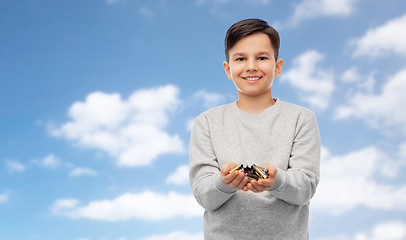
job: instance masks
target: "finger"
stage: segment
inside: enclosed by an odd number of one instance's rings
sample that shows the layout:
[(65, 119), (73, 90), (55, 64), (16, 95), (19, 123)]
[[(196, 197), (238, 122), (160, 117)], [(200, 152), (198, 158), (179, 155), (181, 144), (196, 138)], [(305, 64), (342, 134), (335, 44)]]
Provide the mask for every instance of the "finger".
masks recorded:
[(225, 169), (226, 170), (226, 174), (229, 174), (230, 172), (231, 171), (237, 167), (238, 165), (239, 167), (239, 165), (233, 162), (228, 162), (230, 163), (226, 164)]
[(233, 181), (235, 180), (235, 179), (238, 175), (237, 171), (235, 174), (234, 172), (232, 173), (221, 177), (223, 183), (228, 184), (229, 184)]
[(256, 188), (258, 192), (260, 192), (264, 191), (264, 189), (265, 187), (259, 184), (258, 181), (253, 181), (252, 185)]
[(261, 190), (261, 185), (258, 184), (258, 181), (254, 180), (251, 180), (251, 183), (252, 187), (257, 191), (255, 192), (260, 192)]
[(237, 166), (237, 164), (233, 162), (229, 162), (225, 164), (221, 167), (221, 172), (225, 174), (223, 175), (227, 175), (230, 171), (231, 170)]
[(230, 168), (228, 166), (224, 166), (221, 171), (223, 173), (221, 174), (228, 175), (229, 174)]
[[(229, 184), (232, 188), (237, 189), (239, 184), (241, 183), (241, 180), (242, 182), (245, 176), (244, 173), (242, 173), (238, 172), (237, 175)], [(233, 171), (232, 175), (234, 173)]]
[(269, 190), (272, 186), (274, 186), (276, 182), (276, 178), (274, 177), (270, 177), (272, 178), (265, 179), (261, 179), (259, 182), (259, 184), (263, 186)]
[(269, 178), (274, 177), (276, 175), (277, 171), (277, 169), (272, 169), (268, 171)]
[(250, 190), (255, 193), (258, 193), (259, 191), (252, 183), (251, 186), (249, 190)]
[(237, 187), (237, 189), (242, 190), (243, 190), (246, 185), (248, 181), (248, 178), (244, 177)]
[(270, 178), (271, 177), (274, 176), (277, 172), (277, 168), (273, 165), (268, 163), (264, 163), (258, 166), (268, 169), (266, 170), (268, 170), (268, 174)]
[(269, 178), (265, 179), (261, 179), (257, 182), (259, 185), (267, 187), (267, 186), (271, 186), (271, 184), (272, 180)]

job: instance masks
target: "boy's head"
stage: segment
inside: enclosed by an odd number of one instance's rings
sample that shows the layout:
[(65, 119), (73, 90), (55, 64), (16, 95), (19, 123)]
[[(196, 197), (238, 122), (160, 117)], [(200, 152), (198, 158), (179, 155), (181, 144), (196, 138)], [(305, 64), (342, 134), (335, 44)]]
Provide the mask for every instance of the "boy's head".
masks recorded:
[(272, 27), (268, 25), (268, 23), (260, 19), (247, 19), (238, 22), (232, 25), (228, 30), (226, 34), (225, 41), (225, 53), (227, 61), (229, 61), (229, 51), (237, 42), (246, 37), (256, 33), (263, 33), (268, 36), (274, 51), (275, 62), (278, 58), (279, 48), (280, 44), (280, 40), (278, 32)]

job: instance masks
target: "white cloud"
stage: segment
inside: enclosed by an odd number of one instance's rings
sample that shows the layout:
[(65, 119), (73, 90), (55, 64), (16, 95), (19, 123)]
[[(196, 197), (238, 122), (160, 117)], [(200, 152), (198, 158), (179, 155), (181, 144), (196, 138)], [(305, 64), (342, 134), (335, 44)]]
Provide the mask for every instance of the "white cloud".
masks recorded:
[(300, 24), (303, 20), (310, 19), (316, 19), (322, 17), (345, 17), (350, 15), (354, 12), (355, 8), (355, 3), (359, 0), (304, 0), (296, 5), (294, 11), (293, 15), (288, 21), (286, 25), (291, 26), (296, 26)]
[(32, 162), (38, 166), (48, 168), (55, 168), (59, 167), (59, 166), (62, 162), (62, 160), (54, 155), (55, 154), (50, 154), (44, 158), (40, 159), (33, 159)]
[(0, 204), (4, 203), (8, 201), (9, 201), (9, 194), (7, 192), (3, 192), (5, 193), (0, 194)]
[(399, 147), (399, 157), (404, 160), (406, 161), (406, 142), (402, 143)]
[(334, 90), (334, 74), (330, 71), (324, 70), (318, 67), (317, 64), (324, 59), (324, 56), (316, 50), (310, 50), (305, 52), (293, 60), (293, 66), (286, 72), (282, 73), (280, 77), (281, 81), (290, 83), (294, 88), (298, 89), (302, 100), (322, 109), (328, 108), (331, 95)]
[(57, 200), (50, 208), (51, 213), (55, 215), (69, 215), (70, 211), (73, 211), (78, 206), (79, 202), (77, 199), (59, 199), (61, 200)]
[(72, 177), (85, 175), (94, 176), (98, 175), (99, 174), (95, 171), (91, 169), (85, 168), (76, 168), (72, 170), (71, 170), (69, 174), (69, 176), (71, 176)]
[(6, 163), (6, 165), (10, 172), (21, 172), (25, 171), (26, 168), (25, 165), (17, 161), (9, 160), (7, 160)]
[(341, 78), (343, 82), (356, 82), (362, 79), (362, 77), (359, 72), (357, 67), (352, 67), (348, 69), (342, 74), (342, 78)]
[(364, 149), (341, 156), (332, 156), (326, 148), (322, 148), (321, 176), (321, 180), (315, 195), (312, 201), (312, 207), (314, 210), (332, 214), (343, 214), (360, 205), (375, 209), (390, 210), (406, 210), (406, 185), (390, 185), (377, 182), (376, 177), (381, 177), (394, 178), (398, 176), (399, 170), (403, 163), (389, 159), (385, 154), (375, 147), (369, 147)]
[(406, 34), (404, 30), (406, 27), (406, 15), (398, 18), (390, 21), (385, 24), (374, 29), (369, 30), (363, 37), (350, 41), (350, 45), (355, 45), (356, 48), (353, 54), (354, 57), (367, 56), (376, 57), (393, 53), (402, 55), (406, 55)]
[[(362, 239), (368, 240), (366, 239), (377, 240), (401, 240), (406, 238), (406, 224), (401, 222), (387, 222), (389, 223), (385, 223), (375, 226), (371, 233), (364, 234), (365, 237)], [(358, 239), (360, 239), (359, 236)]]
[(200, 90), (194, 94), (194, 97), (197, 99), (202, 99), (203, 101), (203, 106), (208, 109), (211, 108), (218, 106), (221, 103), (225, 101), (225, 97), (223, 95), (216, 93), (212, 93), (208, 92), (205, 90)]
[(168, 123), (168, 113), (177, 109), (181, 101), (178, 97), (179, 91), (177, 87), (170, 85), (166, 86), (152, 89), (143, 89), (135, 92), (126, 100), (122, 100), (120, 94), (109, 94), (98, 92), (89, 94), (84, 102), (76, 102), (70, 107), (68, 112), (69, 116), (72, 120), (64, 124), (60, 127), (51, 127), (50, 131), (53, 136), (66, 138), (72, 140), (80, 146), (102, 150), (117, 159), (117, 164), (121, 166), (133, 166), (148, 165), (160, 155), (170, 153), (185, 153), (182, 141), (178, 135), (170, 136), (164, 129)]
[(166, 182), (166, 183), (170, 183), (178, 185), (184, 185), (189, 183), (189, 169), (188, 165), (181, 165), (171, 174), (167, 177)]
[(333, 236), (326, 237), (320, 238), (315, 239), (317, 240), (354, 240), (354, 239), (346, 234), (339, 234), (341, 235)]
[(388, 222), (379, 224), (374, 227), (369, 231), (360, 232), (352, 236), (345, 234), (325, 238), (317, 239), (315, 240), (402, 240), (406, 239), (406, 224), (402, 222), (397, 221)]
[(406, 111), (399, 104), (406, 101), (406, 96), (405, 92), (406, 86), (406, 68), (393, 76), (389, 80), (382, 88), (382, 90), (380, 94), (367, 93), (359, 92), (355, 94), (349, 99), (347, 104), (338, 107), (335, 112), (335, 119), (346, 119), (352, 117), (354, 117), (365, 120), (371, 127), (384, 130), (388, 130), (388, 128), (394, 127), (401, 130), (406, 135)]
[(192, 234), (178, 231), (177, 231), (164, 235), (157, 235), (139, 239), (140, 240), (204, 240), (203, 233)]
[[(215, 4), (224, 4), (230, 2), (230, 0), (197, 0), (197, 4), (200, 5), (202, 5), (208, 2), (211, 2)], [(268, 1), (270, 0), (244, 0), (245, 2), (253, 4), (261, 4), (265, 5), (270, 2)]]
[(75, 219), (80, 218), (85, 218), (97, 220), (112, 221), (126, 220), (135, 218), (146, 220), (155, 221), (177, 217), (194, 217), (203, 215), (203, 209), (196, 201), (193, 195), (184, 195), (174, 192), (170, 192), (167, 194), (162, 194), (147, 191), (138, 194), (126, 193), (112, 200), (103, 200), (90, 202), (87, 206), (78, 207), (78, 201), (74, 199), (64, 199), (56, 201), (54, 205), (50, 209), (53, 214), (67, 217)]

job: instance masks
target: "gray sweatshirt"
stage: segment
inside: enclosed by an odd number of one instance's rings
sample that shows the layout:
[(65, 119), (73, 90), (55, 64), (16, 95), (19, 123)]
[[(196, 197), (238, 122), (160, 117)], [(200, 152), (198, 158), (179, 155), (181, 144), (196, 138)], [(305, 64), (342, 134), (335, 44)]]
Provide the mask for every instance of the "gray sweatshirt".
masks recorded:
[[(258, 115), (251, 114), (238, 108), (236, 102), (213, 108), (201, 114), (194, 123), (191, 135), (189, 157), (190, 170), (189, 175), (193, 193), (199, 204), (205, 209), (204, 218), (204, 236), (206, 240), (249, 239), (301, 240), (308, 239), (309, 202), (315, 192), (319, 179), (320, 151), (320, 136), (315, 115), (305, 108), (289, 103), (277, 100), (275, 104)], [(276, 183), (269, 191), (258, 193), (238, 191), (229, 188), (221, 182), (220, 175), (221, 165), (231, 161), (240, 164), (249, 165), (269, 162), (277, 168)]]

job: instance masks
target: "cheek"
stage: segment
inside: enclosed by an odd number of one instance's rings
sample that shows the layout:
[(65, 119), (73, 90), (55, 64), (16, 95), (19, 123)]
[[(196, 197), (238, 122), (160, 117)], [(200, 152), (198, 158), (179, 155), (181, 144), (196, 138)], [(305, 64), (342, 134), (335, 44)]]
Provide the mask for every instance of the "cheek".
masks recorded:
[(268, 73), (270, 76), (275, 77), (276, 75), (275, 69), (269, 69)]
[(231, 68), (230, 69), (231, 76), (236, 77), (238, 77), (240, 75), (244, 68), (241, 66), (237, 66), (239, 65), (235, 66), (234, 66)]
[(234, 76), (235, 70), (234, 68), (230, 68), (228, 76), (228, 77), (231, 81), (233, 79), (235, 75)]

